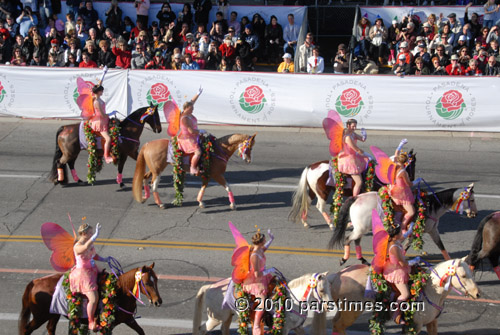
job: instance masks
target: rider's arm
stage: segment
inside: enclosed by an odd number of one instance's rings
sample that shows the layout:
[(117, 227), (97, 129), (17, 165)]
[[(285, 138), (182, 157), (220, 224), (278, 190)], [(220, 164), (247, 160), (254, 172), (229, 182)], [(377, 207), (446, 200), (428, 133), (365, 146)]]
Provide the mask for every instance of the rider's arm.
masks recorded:
[(350, 146), (353, 150), (357, 152), (357, 153), (362, 155), (364, 153), (363, 150), (362, 150), (356, 146), (356, 145), (352, 140), (350, 136), (347, 136), (346, 139), (346, 144)]
[(93, 106), (94, 104), (94, 109), (95, 113), (99, 113), (102, 116), (104, 116), (104, 112), (101, 110), (101, 106), (98, 100), (96, 99), (94, 99)]
[(192, 123), (189, 117), (184, 117), (180, 120), (189, 132), (191, 134), (199, 134), (199, 131), (195, 129), (193, 129), (192, 124)]
[(393, 247), (395, 248), (391, 248), (390, 252), (398, 258), (399, 265), (404, 267), (407, 266), (408, 266), (408, 264), (405, 257), (402, 253), (400, 248), (398, 247)]
[(194, 104), (197, 100), (203, 91), (202, 87), (200, 86), (199, 90), (195, 96), (191, 99), (191, 102)]
[(404, 171), (401, 172), (401, 176), (404, 180), (406, 185), (410, 186), (411, 188), (413, 185), (413, 184), (410, 179), (408, 174), (405, 169)]
[(79, 243), (75, 244), (74, 249), (74, 250), (77, 254), (81, 254), (83, 253), (92, 247), (93, 243), (93, 242), (90, 238), (85, 244), (81, 244)]

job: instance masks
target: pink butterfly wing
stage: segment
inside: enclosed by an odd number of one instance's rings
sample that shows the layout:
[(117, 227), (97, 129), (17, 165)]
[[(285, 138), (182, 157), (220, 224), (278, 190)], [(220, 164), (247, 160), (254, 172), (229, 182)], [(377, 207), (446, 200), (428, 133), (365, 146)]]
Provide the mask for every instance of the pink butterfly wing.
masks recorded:
[(376, 159), (377, 163), (375, 170), (377, 176), (383, 183), (388, 184), (393, 184), (395, 178), (396, 166), (392, 160), (380, 149), (374, 146), (369, 146), (374, 155)]
[(331, 156), (336, 157), (342, 150), (342, 139), (344, 127), (343, 126), (342, 121), (338, 113), (332, 110), (329, 110), (328, 117), (323, 120), (323, 127), (328, 139), (330, 139), (330, 143), (329, 148)]
[(89, 87), (89, 83), (84, 81), (81, 77), (77, 77), (77, 87), (79, 95), (76, 102), (82, 112), (81, 114), (82, 118), (86, 119), (90, 119), (94, 114), (93, 100), (92, 95), (91, 88)]
[(388, 240), (389, 236), (385, 229), (378, 213), (376, 209), (372, 209), (372, 226), (373, 238), (372, 242), (374, 254), (374, 257), (372, 261), (372, 266), (374, 270), (378, 273), (382, 273), (386, 262), (386, 257)]
[(235, 241), (236, 247), (233, 252), (231, 263), (234, 267), (232, 274), (232, 278), (235, 283), (241, 283), (247, 277), (249, 272), (250, 256), (250, 247), (246, 240), (236, 227), (229, 221), (229, 226)]
[(167, 134), (172, 137), (176, 136), (179, 131), (180, 127), (180, 116), (181, 112), (179, 108), (176, 103), (172, 100), (168, 101), (164, 103), (164, 107), (163, 109), (166, 120), (169, 125), (167, 130)]
[(75, 263), (74, 252), (73, 254), (74, 238), (69, 233), (56, 223), (48, 222), (41, 225), (41, 232), (42, 238), (45, 244), (52, 253), (50, 260), (52, 267), (57, 271), (64, 272), (72, 268)]

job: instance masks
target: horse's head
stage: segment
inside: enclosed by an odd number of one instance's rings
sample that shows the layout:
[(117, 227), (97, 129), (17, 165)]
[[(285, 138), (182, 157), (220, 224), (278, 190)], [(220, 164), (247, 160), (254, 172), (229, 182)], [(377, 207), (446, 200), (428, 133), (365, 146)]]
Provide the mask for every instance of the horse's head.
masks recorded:
[(149, 125), (154, 133), (161, 133), (162, 129), (162, 128), (158, 111), (158, 105), (155, 105), (151, 104), (148, 108), (146, 113), (150, 114), (143, 120), (146, 121)]
[(255, 143), (255, 139), (256, 133), (254, 135), (250, 136), (247, 137), (239, 146), (238, 151), (240, 155), (241, 158), (247, 163), (251, 163), (252, 157), (252, 149)]
[(407, 169), (407, 172), (409, 177), (411, 181), (414, 181), (415, 179), (416, 161), (416, 152), (413, 151), (413, 149), (411, 149), (408, 154), (408, 156), (411, 161)]
[(473, 278), (473, 275), (468, 264), (466, 262), (467, 257), (463, 257), (463, 258), (450, 261), (451, 263), (451, 269), (455, 268), (455, 275), (453, 275), (451, 281), (451, 285), (466, 295), (472, 297), (470, 298), (476, 299), (480, 297), (480, 291), (478, 287)]
[(473, 183), (463, 189), (459, 189), (454, 193), (453, 198), (453, 204), (452, 209), (457, 211), (461, 211), (463, 208), (468, 218), (475, 218), (477, 215), (477, 210), (474, 193), (474, 185)]
[(141, 270), (142, 278), (141, 292), (147, 296), (149, 300), (149, 302), (153, 304), (158, 307), (162, 304), (162, 300), (159, 293), (158, 288), (158, 278), (153, 270), (155, 263), (153, 262), (151, 266), (143, 266)]
[(324, 272), (326, 273), (321, 273), (317, 275), (316, 280), (317, 281), (315, 293), (315, 297), (318, 301), (322, 303), (323, 307), (323, 310), (327, 310), (329, 308), (328, 304), (333, 301), (333, 299), (331, 293), (331, 286), (330, 281), (329, 281), (327, 276), (328, 272)]

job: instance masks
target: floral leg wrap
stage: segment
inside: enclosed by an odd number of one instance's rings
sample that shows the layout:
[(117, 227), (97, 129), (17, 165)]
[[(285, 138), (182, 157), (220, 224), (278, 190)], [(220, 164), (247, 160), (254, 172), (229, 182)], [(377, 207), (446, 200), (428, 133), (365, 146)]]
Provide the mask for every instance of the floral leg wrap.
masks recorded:
[(122, 174), (120, 173), (118, 173), (116, 180), (117, 183), (120, 184), (122, 183)]
[(71, 169), (71, 173), (74, 181), (77, 182), (79, 181), (79, 178), (75, 169)]
[(61, 182), (62, 181), (64, 181), (64, 170), (62, 168), (58, 168), (57, 171), (58, 175), (58, 179), (57, 180)]
[(144, 198), (147, 199), (150, 197), (150, 186), (148, 185), (144, 185)]
[(357, 246), (355, 247), (356, 253), (356, 257), (359, 259), (363, 258), (362, 257), (362, 250), (361, 246)]
[(231, 204), (235, 203), (234, 195), (232, 191), (228, 191), (228, 196)]

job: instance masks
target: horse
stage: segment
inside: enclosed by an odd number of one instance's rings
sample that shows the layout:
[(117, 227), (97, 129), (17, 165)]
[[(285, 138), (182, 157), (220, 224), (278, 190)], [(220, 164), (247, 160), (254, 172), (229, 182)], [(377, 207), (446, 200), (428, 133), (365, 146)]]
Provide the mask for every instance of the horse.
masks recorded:
[[(57, 283), (63, 274), (59, 273), (32, 280), (27, 286), (22, 297), (22, 308), (19, 320), (19, 335), (28, 335), (48, 321), (47, 328), (48, 335), (56, 335), (56, 327), (60, 317), (60, 314), (51, 314), (49, 310), (51, 302)], [(153, 269), (154, 263), (152, 265), (135, 268), (119, 276), (117, 282), (117, 294), (115, 318), (112, 328), (119, 324), (124, 323), (134, 330), (139, 334), (144, 335), (145, 333), (135, 320), (136, 299), (133, 295), (129, 293), (133, 290), (136, 283), (135, 274), (140, 271), (142, 273), (140, 289), (142, 294), (146, 295), (151, 303), (158, 307), (163, 303), (159, 293), (157, 284), (158, 278)], [(29, 322), (31, 314), (34, 317)]]
[[(230, 335), (230, 324), (235, 313), (229, 309), (222, 309), (222, 303), (231, 277), (215, 283), (202, 286), (197, 293), (195, 304), (195, 310), (193, 320), (193, 335), (203, 335), (207, 332), (222, 324), (221, 329), (222, 335)], [(287, 335), (291, 330), (295, 330), (295, 334), (305, 334), (302, 326), (307, 316), (307, 311), (304, 311), (300, 308), (301, 302), (294, 297), (303, 297), (310, 281), (316, 275), (317, 275), (317, 290), (313, 290), (308, 301), (309, 305), (313, 301), (320, 304), (332, 301), (330, 289), (330, 284), (327, 279), (327, 272), (320, 274), (306, 274), (289, 282), (288, 285), (291, 291), (293, 306), (284, 308), (285, 312), (285, 322), (282, 334)], [(206, 300), (208, 319), (202, 326), (201, 323), (203, 306)]]
[[(160, 178), (162, 172), (170, 162), (166, 162), (170, 139), (160, 139), (146, 143), (139, 152), (132, 184), (133, 196), (137, 202), (142, 203), (148, 199), (150, 195), (150, 190), (147, 182), (151, 177), (153, 196), (158, 207), (162, 209), (165, 207), (159, 196), (158, 189)], [(228, 161), (235, 151), (240, 150), (242, 153), (241, 157), (247, 163), (251, 163), (251, 152), (255, 142), (255, 134), (251, 136), (243, 134), (231, 134), (217, 139), (213, 144), (214, 151), (210, 156), (210, 173), (209, 178), (203, 178), (202, 186), (198, 194), (197, 199), (200, 208), (204, 208), (203, 195), (210, 179), (214, 180), (224, 187), (228, 194), (231, 210), (236, 208), (233, 194), (224, 177)], [(185, 171), (190, 169), (187, 164), (182, 167)], [(144, 185), (145, 195), (146, 196), (142, 197), (142, 189)], [(145, 174), (146, 165), (150, 171)]]
[[(347, 255), (352, 241), (355, 241), (357, 258), (364, 263), (366, 262), (362, 255), (360, 243), (362, 236), (371, 230), (372, 226), (371, 221), (371, 216), (372, 210), (377, 208), (380, 198), (377, 192), (369, 192), (348, 199), (342, 206), (340, 210), (338, 224), (329, 243), (329, 247), (332, 249), (336, 246), (344, 246)], [(470, 195), (469, 201), (463, 201), (464, 207), (468, 217), (473, 219), (477, 214), (477, 209), (474, 196), (473, 183), (466, 188), (451, 188), (433, 194), (429, 193), (427, 197), (429, 205), (426, 209), (425, 217), (426, 216), (424, 232), (428, 233), (434, 242), (440, 249), (444, 259), (449, 260), (450, 257), (443, 244), (439, 235), (438, 226), (440, 217), (446, 213), (461, 196), (461, 192), (465, 189)], [(346, 238), (345, 235), (350, 215), (353, 230)], [(347, 260), (348, 259), (341, 259), (341, 265)]]
[[(327, 185), (330, 171), (330, 161), (325, 160), (311, 164), (304, 169), (298, 184), (292, 198), (292, 207), (288, 217), (290, 221), (297, 222), (300, 216), (301, 221), (305, 228), (308, 228), (307, 217), (309, 207), (312, 201), (317, 198), (316, 207), (323, 217), (332, 231), (334, 228), (330, 215), (326, 210), (327, 201), (331, 193), (335, 191), (335, 186)], [(416, 156), (412, 148), (408, 155), (413, 159), (407, 169), (411, 181), (415, 180)], [(376, 191), (385, 185), (375, 176), (374, 184), (374, 190)], [(352, 189), (345, 187), (344, 192), (344, 196), (352, 195)], [(349, 175), (346, 185), (353, 184), (352, 180)], [(332, 179), (334, 177), (332, 172)]]
[[(448, 271), (450, 266), (456, 268), (455, 275), (451, 276), (450, 286), (461, 292), (461, 293), (474, 299), (479, 298), (480, 294), (479, 288), (473, 279), (472, 273), (467, 264), (465, 258), (444, 261), (427, 270), (430, 275), (430, 279), (425, 287), (418, 307), (414, 314), (414, 319), (417, 335), (425, 325), (429, 335), (437, 335), (437, 319), (443, 310), (445, 299), (450, 292), (440, 285), (441, 279)], [(368, 301), (375, 302), (365, 297), (365, 290), (367, 281), (370, 271), (370, 266), (359, 264), (348, 267), (337, 273), (329, 273), (328, 278), (331, 284), (331, 289), (334, 301), (343, 301), (360, 303), (364, 304)], [(355, 310), (344, 309), (337, 312), (333, 319), (333, 330), (332, 334), (346, 334), (346, 328), (352, 325), (355, 321), (363, 312), (362, 308), (351, 308)], [(325, 334), (326, 324), (326, 317), (324, 313), (319, 313), (314, 315), (312, 324), (313, 334)]]
[[(137, 161), (138, 152), (140, 144), (139, 139), (144, 128), (144, 122), (149, 124), (154, 133), (160, 133), (162, 129), (158, 111), (157, 106), (143, 107), (135, 111), (120, 122), (120, 140), (118, 144), (119, 153), (117, 182), (122, 189), (125, 185), (122, 181), (122, 176), (123, 168), (128, 156)], [(74, 168), (76, 160), (81, 150), (80, 146), (79, 131), (80, 123), (61, 126), (56, 133), (56, 147), (51, 171), (48, 179), (55, 184), (66, 184), (68, 181), (66, 167), (66, 163), (70, 167), (72, 176), (74, 181), (79, 184), (84, 184), (79, 178)], [(64, 181), (58, 181), (58, 174), (57, 169), (63, 169), (64, 177)], [(98, 150), (99, 157), (103, 155), (103, 150)]]
[(488, 258), (493, 268), (493, 269), (500, 280), (500, 268), (499, 264), (500, 250), (500, 212), (496, 212), (489, 215), (482, 220), (479, 225), (472, 245), (470, 253), (467, 258), (467, 261), (470, 265), (472, 270), (476, 269), (477, 267), (483, 259)]

